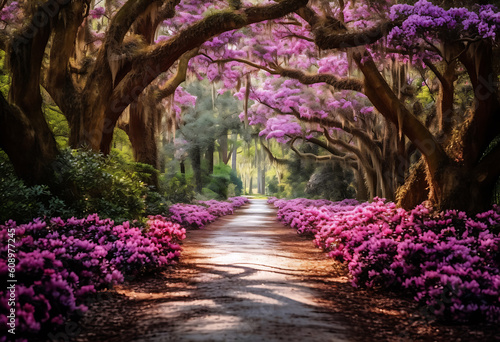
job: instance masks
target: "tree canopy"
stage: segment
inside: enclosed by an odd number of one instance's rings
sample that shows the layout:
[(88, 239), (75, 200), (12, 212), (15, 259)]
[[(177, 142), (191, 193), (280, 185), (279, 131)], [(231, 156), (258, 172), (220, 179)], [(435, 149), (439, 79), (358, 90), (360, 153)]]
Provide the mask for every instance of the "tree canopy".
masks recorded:
[[(259, 129), (261, 136), (289, 146), (298, 156), (321, 162), (340, 161), (355, 174), (359, 192), (396, 200), (401, 206), (412, 207), (426, 200), (439, 209), (452, 208), (476, 212), (490, 205), (492, 192), (500, 174), (498, 67), (498, 38), (500, 15), (496, 4), (423, 0), (400, 3), (389, 1), (188, 1), (168, 0), (106, 1), (102, 2), (51, 0), (39, 2), (1, 1), (0, 48), (5, 51), (10, 78), (8, 96), (1, 95), (0, 146), (9, 156), (19, 176), (31, 183), (50, 183), (53, 171), (51, 165), (60, 151), (44, 116), (42, 95), (46, 92), (68, 121), (71, 147), (86, 147), (109, 154), (114, 128), (122, 125), (130, 136), (136, 159), (157, 167), (157, 132), (178, 130), (184, 107), (193, 106), (191, 97), (179, 86), (188, 78), (209, 79), (221, 95), (230, 90), (243, 104), (242, 121)], [(304, 143), (318, 145), (317, 153), (304, 152), (299, 145)], [(270, 158), (276, 160), (268, 148)]]

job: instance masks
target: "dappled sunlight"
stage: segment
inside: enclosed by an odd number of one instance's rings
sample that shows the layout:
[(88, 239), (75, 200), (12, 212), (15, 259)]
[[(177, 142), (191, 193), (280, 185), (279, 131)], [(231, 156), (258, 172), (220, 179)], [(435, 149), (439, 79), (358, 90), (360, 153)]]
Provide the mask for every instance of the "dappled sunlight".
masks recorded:
[[(344, 328), (330, 315), (325, 314), (325, 309), (316, 301), (311, 280), (303, 278), (302, 260), (296, 253), (284, 247), (282, 237), (294, 234), (275, 221), (275, 210), (270, 210), (264, 201), (253, 200), (250, 206), (243, 208), (242, 212), (211, 225), (203, 230), (193, 232), (185, 249), (187, 257), (197, 272), (192, 278), (192, 282), (195, 287), (184, 300), (173, 300), (146, 311), (144, 315), (159, 317), (186, 317), (173, 327), (173, 336), (181, 336), (188, 341), (226, 340), (230, 337), (249, 341), (266, 340), (274, 328), (278, 326), (286, 330), (295, 331), (296, 339), (311, 341), (344, 341)], [(152, 340), (152, 335), (147, 335), (136, 341)]]
[(263, 295), (249, 292), (245, 291), (235, 291), (231, 293), (232, 296), (243, 299), (247, 302), (250, 301), (254, 303), (259, 303), (274, 305), (284, 305), (284, 303), (277, 299), (272, 298), (268, 296)]
[[(170, 294), (166, 293), (147, 293), (138, 291), (138, 292), (132, 290), (121, 288), (117, 288), (116, 291), (117, 293), (125, 296), (132, 300), (152, 300), (170, 298), (171, 296)], [(192, 293), (189, 291), (179, 291), (178, 290), (177, 295), (182, 296), (188, 296)]]
[[(204, 333), (208, 333), (221, 330), (225, 330), (229, 328), (235, 328), (242, 323), (240, 318), (235, 316), (227, 315), (212, 315), (199, 318), (194, 318), (190, 323), (193, 327), (194, 332)], [(209, 323), (206, 323), (208, 319)]]

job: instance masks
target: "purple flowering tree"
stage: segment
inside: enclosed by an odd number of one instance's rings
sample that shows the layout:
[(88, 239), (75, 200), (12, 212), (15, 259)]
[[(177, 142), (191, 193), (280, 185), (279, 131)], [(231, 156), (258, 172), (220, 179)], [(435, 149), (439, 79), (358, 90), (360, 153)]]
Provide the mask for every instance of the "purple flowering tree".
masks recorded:
[[(494, 68), (493, 54), (499, 22), (498, 10), (492, 6), (482, 6), (471, 4), (458, 8), (441, 7), (425, 0), (421, 0), (413, 5), (395, 5), (382, 10), (386, 19), (377, 19), (377, 7), (372, 10), (372, 23), (362, 30), (354, 30), (338, 15), (327, 29), (321, 25), (323, 18), (310, 8), (301, 12), (302, 17), (310, 24), (316, 45), (321, 49), (346, 49), (352, 53), (352, 60), (363, 77), (363, 92), (381, 115), (394, 124), (423, 157), (423, 172), (419, 173), (417, 167), (400, 194), (400, 203), (410, 208), (423, 199), (427, 199), (438, 208), (454, 208), (475, 212), (488, 208), (491, 192), (500, 173), (500, 167), (497, 162), (500, 153), (500, 149), (494, 142), (499, 132), (498, 113), (500, 106), (497, 93), (497, 73)], [(407, 105), (401, 87), (396, 87), (380, 65), (380, 56), (388, 53), (400, 60), (405, 60), (412, 69), (423, 63), (439, 81), (440, 91), (435, 103), (439, 124), (425, 125)], [(469, 110), (466, 114), (455, 112), (454, 96), (458, 94), (452, 83), (459, 75), (464, 75), (471, 84)], [(419, 185), (416, 189), (412, 185), (412, 181)], [(419, 199), (414, 197), (415, 193), (422, 195)]]
[[(104, 9), (90, 7), (91, 1), (64, 2), (49, 0), (33, 6), (27, 2), (18, 2), (17, 17), (22, 19), (15, 22), (6, 21), (1, 32), (1, 48), (7, 53), (11, 75), (9, 102), (4, 96), (0, 96), (2, 110), (0, 120), (2, 129), (0, 145), (10, 157), (18, 174), (30, 183), (47, 181), (51, 174), (51, 165), (58, 153), (56, 143), (43, 116), (40, 84), (46, 89), (68, 120), (70, 128), (70, 145), (74, 147), (87, 146), (95, 150), (109, 151), (113, 129), (124, 110), (155, 80), (170, 69), (183, 54), (196, 48), (209, 39), (221, 33), (246, 26), (252, 23), (281, 17), (307, 4), (305, 0), (287, 0), (283, 2), (254, 5), (250, 3), (241, 8), (232, 7), (221, 1), (208, 3), (197, 1), (188, 1), (188, 7), (199, 10), (196, 16), (186, 11), (175, 11), (180, 2), (175, 0), (155, 1), (147, 0), (119, 2), (109, 1)], [(152, 44), (148, 43), (160, 25), (167, 38)], [(2, 17), (8, 13), (5, 6), (2, 10)], [(211, 11), (204, 11), (208, 4)], [(27, 138), (19, 142), (21, 136)], [(8, 5), (15, 3), (8, 0)]]
[[(490, 204), (491, 192), (500, 174), (500, 149), (495, 140), (499, 133), (498, 117), (499, 103), (497, 89), (498, 72), (495, 68), (495, 53), (499, 21), (498, 9), (491, 5), (478, 5), (467, 2), (460, 5), (434, 3), (422, 0), (412, 5), (372, 2), (311, 3), (283, 20), (275, 20), (273, 26), (250, 25), (239, 48), (226, 50), (217, 54), (206, 53), (208, 74), (214, 73), (219, 63), (227, 63), (219, 77), (231, 78), (230, 70), (239, 72), (237, 77), (232, 77), (234, 84), (254, 70), (260, 70), (254, 82), (247, 81), (239, 93), (240, 99), (257, 101), (244, 112), (242, 119), (266, 128), (261, 133), (283, 142), (295, 141), (288, 136), (301, 135), (300, 139), (316, 138), (311, 133), (319, 125), (340, 129), (332, 123), (342, 117), (340, 109), (352, 108), (356, 112), (354, 101), (369, 103), (357, 108), (358, 112), (372, 106), (385, 128), (373, 139), (383, 151), (392, 147), (392, 171), (385, 165), (378, 169), (372, 164), (379, 179), (380, 194), (384, 194), (384, 183), (400, 185), (402, 180), (407, 179), (396, 195), (399, 204), (410, 208), (426, 200), (438, 208), (456, 208), (472, 212), (484, 211)], [(354, 121), (361, 115), (355, 114), (337, 126), (344, 131), (352, 126), (367, 132), (374, 131), (373, 127), (361, 127)], [(421, 96), (428, 88), (436, 93), (428, 103), (432, 109), (423, 115)], [(420, 156), (421, 160), (410, 170), (408, 165)], [(378, 151), (373, 145), (364, 145), (363, 150)], [(325, 133), (322, 142), (331, 142)], [(276, 118), (284, 114), (289, 115), (287, 119)], [(392, 140), (385, 140), (379, 136), (390, 136)], [(385, 187), (385, 193), (391, 193), (390, 187)]]

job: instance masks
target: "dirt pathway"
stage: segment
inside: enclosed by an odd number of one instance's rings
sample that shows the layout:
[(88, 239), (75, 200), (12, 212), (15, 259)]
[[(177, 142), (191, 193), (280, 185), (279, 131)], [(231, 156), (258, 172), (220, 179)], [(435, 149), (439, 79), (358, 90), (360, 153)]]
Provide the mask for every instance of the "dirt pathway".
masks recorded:
[(187, 300), (168, 303), (150, 308), (145, 315), (155, 319), (172, 319), (178, 323), (163, 332), (161, 328), (156, 328), (137, 338), (133, 341), (161, 341), (165, 340), (186, 341), (345, 341), (344, 328), (313, 301), (315, 295), (313, 286), (301, 280), (300, 260), (301, 256), (283, 248), (280, 237), (291, 232), (276, 223), (274, 211), (262, 200), (252, 200), (250, 205), (240, 210), (238, 215), (230, 216), (211, 225), (205, 230), (190, 232), (185, 260), (197, 266), (199, 273), (191, 280), (197, 285), (188, 294)]
[(182, 263), (177, 268), (158, 277), (143, 280), (118, 289), (117, 298), (102, 301), (93, 310), (93, 315), (84, 319), (84, 330), (73, 340), (116, 341), (307, 341), (347, 341), (345, 325), (324, 305), (314, 299), (318, 296), (317, 284), (310, 282), (310, 277), (304, 274), (310, 271), (311, 261), (324, 258), (321, 253), (313, 248), (311, 241), (299, 238), (288, 228), (284, 227), (275, 220), (275, 211), (263, 200), (252, 200), (250, 204), (238, 210), (237, 214), (221, 218), (203, 230), (189, 231), (184, 248)]

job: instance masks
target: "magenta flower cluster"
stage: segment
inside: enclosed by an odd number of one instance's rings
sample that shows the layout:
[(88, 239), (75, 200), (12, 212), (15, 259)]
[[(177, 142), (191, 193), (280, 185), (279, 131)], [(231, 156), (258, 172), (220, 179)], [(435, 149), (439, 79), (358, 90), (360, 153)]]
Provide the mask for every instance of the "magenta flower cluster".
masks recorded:
[[(8, 239), (7, 230), (14, 227), (16, 234), (15, 246), (17, 263), (15, 267), (16, 291), (16, 336), (33, 336), (45, 333), (62, 324), (70, 316), (87, 310), (85, 302), (89, 295), (123, 281), (126, 276), (134, 276), (161, 266), (175, 263), (179, 258), (181, 248), (179, 244), (185, 237), (185, 230), (176, 223), (169, 222), (162, 216), (150, 217), (146, 228), (131, 227), (129, 221), (117, 226), (112, 220), (100, 218), (95, 214), (83, 219), (71, 218), (67, 220), (53, 218), (47, 221), (37, 219), (27, 224), (18, 225), (11, 220), (0, 226), (0, 277), (6, 280), (8, 275), (7, 252)], [(0, 329), (6, 337), (6, 316), (9, 311), (7, 290), (4, 288), (0, 290)]]
[(20, 11), (20, 7), (18, 1), (14, 1), (9, 4), (6, 4), (0, 11), (0, 21), (4, 23), (5, 24), (7, 24), (15, 22), (18, 18)]
[(99, 19), (103, 16), (105, 15), (105, 8), (101, 6), (97, 7), (94, 7), (96, 8), (90, 10), (89, 13), (90, 17), (94, 19)]
[(225, 201), (215, 201), (217, 200), (200, 201), (196, 204), (186, 204), (178, 203), (169, 207), (170, 215), (169, 219), (186, 227), (197, 228), (197, 229), (204, 228), (206, 224), (214, 221), (218, 217), (228, 215), (233, 213), (235, 208), (237, 208), (248, 202), (248, 199), (244, 197), (232, 197)]
[(359, 205), (358, 201), (349, 198), (339, 202), (333, 202), (321, 199), (315, 200), (300, 198), (289, 200), (270, 197), (267, 202), (273, 205), (279, 209), (277, 215), (279, 220), (289, 226), (296, 229), (299, 234), (312, 235), (316, 234), (324, 222), (328, 221), (332, 214)]
[(324, 204), (320, 201), (300, 199), (292, 200), (277, 200), (273, 198), (271, 202), (279, 208), (278, 217), (281, 222), (295, 228), (298, 232), (314, 234), (316, 245), (326, 251), (333, 258), (347, 265), (354, 286), (379, 288), (412, 295), (431, 316), (444, 321), (461, 322), (500, 322), (500, 208), (495, 206), (489, 211), (470, 217), (463, 212), (453, 210), (437, 213), (422, 205), (408, 211), (397, 207), (393, 204), (376, 197), (373, 202), (357, 204), (353, 201)]

